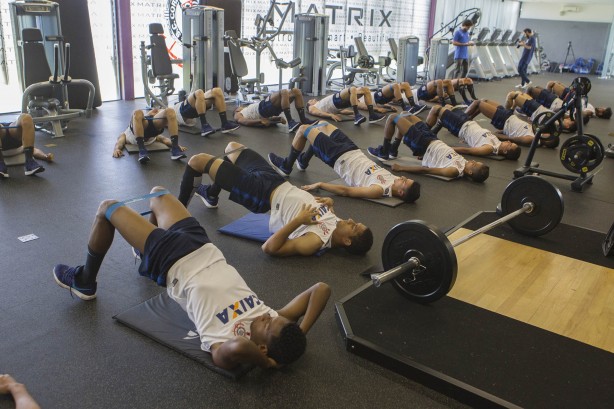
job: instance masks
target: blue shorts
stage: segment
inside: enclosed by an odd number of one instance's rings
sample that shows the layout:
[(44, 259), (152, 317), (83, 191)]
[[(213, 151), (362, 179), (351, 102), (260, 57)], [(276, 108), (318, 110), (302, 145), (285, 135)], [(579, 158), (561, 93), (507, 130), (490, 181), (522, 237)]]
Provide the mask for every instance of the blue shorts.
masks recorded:
[(373, 94), (374, 100), (377, 104), (386, 104), (393, 100), (394, 98), (394, 96), (389, 98), (390, 97), (386, 97), (381, 90), (379, 91), (378, 91)]
[(540, 92), (539, 96), (535, 99), (538, 103), (546, 107), (550, 107), (554, 101), (554, 100), (558, 98), (555, 94), (545, 89)]
[(196, 109), (190, 105), (188, 101), (186, 99), (180, 106), (180, 107), (179, 111), (181, 116), (185, 119), (194, 119), (199, 117), (199, 115)]
[(331, 167), (333, 167), (338, 158), (346, 152), (359, 149), (341, 130), (337, 129), (329, 136), (322, 133), (319, 133), (314, 140), (313, 147), (315, 156)]
[(566, 87), (563, 91), (560, 97), (561, 99), (565, 99), (565, 98), (571, 90), (570, 88)]
[(458, 137), (460, 130), (465, 123), (470, 120), (469, 116), (463, 112), (446, 110), (441, 117), (441, 121), (444, 127), (450, 131), (454, 136)]
[(282, 108), (277, 108), (270, 100), (268, 96), (267, 98), (259, 103), (258, 109), (260, 116), (264, 118), (268, 118), (278, 116), (282, 113)]
[(427, 90), (427, 86), (426, 85), (422, 85), (419, 89), (418, 87), (417, 95), (419, 100), (428, 101), (436, 97), (438, 95), (434, 95), (430, 94)]
[(12, 126), (10, 122), (1, 122), (0, 124), (4, 129), (4, 133), (0, 137), (1, 149), (7, 151), (5, 150), (10, 150), (18, 148), (22, 146), (22, 142), (21, 138), (14, 138), (10, 136), (9, 130), (10, 129), (6, 127)]
[(491, 123), (495, 128), (499, 130), (503, 130), (505, 123), (513, 114), (513, 110), (507, 109), (502, 105), (498, 106), (496, 111), (492, 118)]
[[(164, 128), (160, 129), (156, 128), (153, 118), (147, 118), (147, 125), (144, 130), (144, 139), (146, 140), (152, 138), (154, 138), (163, 133), (164, 129)], [(129, 127), (132, 133), (136, 135), (134, 132), (133, 125), (131, 121)]]
[(536, 101), (532, 99), (533, 100), (529, 100), (525, 101), (521, 110), (524, 114), (530, 117), (531, 117), (534, 112), (542, 105)]
[(166, 279), (168, 271), (176, 261), (198, 249), (204, 245), (210, 242), (205, 230), (194, 217), (189, 217), (179, 221), (173, 225), (167, 230), (157, 228), (150, 233), (145, 242), (144, 254), (141, 255), (141, 263), (139, 267), (139, 274), (148, 277), (161, 286), (166, 286)]
[(431, 142), (438, 139), (437, 137), (424, 122), (418, 122), (411, 127), (403, 137), (403, 143), (411, 149), (414, 156), (423, 156)]
[(338, 92), (333, 95), (332, 101), (334, 105), (337, 109), (343, 109), (351, 107), (351, 102), (349, 101), (345, 101), (340, 97), (340, 93)]
[(267, 213), (270, 209), (270, 198), (273, 191), (279, 186), (285, 182), (285, 179), (274, 170), (264, 158), (254, 151), (250, 149), (243, 149), (234, 164), (225, 161), (221, 164), (216, 174), (215, 183), (225, 190), (230, 192), (229, 198), (230, 200), (243, 206), (253, 213)]

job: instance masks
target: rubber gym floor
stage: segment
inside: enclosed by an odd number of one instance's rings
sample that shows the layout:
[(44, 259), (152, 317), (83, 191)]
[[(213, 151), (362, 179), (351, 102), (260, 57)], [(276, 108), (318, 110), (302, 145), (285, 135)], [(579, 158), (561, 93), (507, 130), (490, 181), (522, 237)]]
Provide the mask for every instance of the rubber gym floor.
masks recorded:
[[(297, 363), (278, 371), (253, 370), (237, 382), (230, 381), (187, 358), (115, 322), (111, 317), (164, 291), (139, 274), (129, 246), (118, 234), (98, 276), (98, 299), (85, 303), (56, 285), (51, 274), (54, 263), (81, 264), (85, 257), (89, 230), (99, 202), (111, 198), (121, 200), (145, 194), (155, 185), (163, 185), (176, 195), (186, 161), (172, 162), (168, 152), (152, 153), (150, 163), (142, 167), (133, 155), (114, 160), (111, 155), (117, 135), (125, 129), (132, 110), (144, 107), (144, 100), (107, 102), (94, 111), (92, 118), (71, 121), (65, 137), (56, 139), (37, 131), (37, 147), (55, 154), (56, 161), (35, 177), (25, 177), (21, 167), (10, 167), (10, 179), (0, 181), (0, 225), (2, 230), (0, 272), (0, 373), (9, 373), (25, 385), (44, 408), (153, 408), (222, 407), (243, 408), (414, 407), (425, 408), (464, 407), (461, 403), (345, 351), (343, 340), (334, 315), (334, 301), (344, 297), (366, 281), (359, 273), (369, 266), (379, 264), (382, 243), (389, 228), (402, 221), (420, 218), (443, 228), (451, 227), (480, 210), (494, 210), (513, 172), (525, 159), (529, 148), (525, 148), (518, 162), (483, 159), (490, 165), (490, 178), (482, 185), (463, 180), (447, 182), (423, 176), (414, 176), (422, 185), (422, 196), (416, 203), (390, 208), (363, 200), (335, 197), (337, 215), (363, 222), (372, 228), (376, 243), (365, 257), (350, 256), (341, 251), (330, 251), (322, 257), (275, 259), (265, 255), (256, 243), (221, 235), (216, 229), (247, 213), (243, 208), (229, 201), (223, 192), (218, 210), (207, 209), (196, 199), (188, 208), (205, 227), (211, 238), (259, 297), (271, 306), (278, 309), (298, 293), (319, 280), (329, 283), (333, 293), (326, 309), (308, 336), (308, 351)], [(600, 171), (582, 193), (571, 192), (569, 180), (546, 178), (562, 191), (565, 203), (564, 223), (605, 233), (614, 221), (614, 160), (605, 157)], [(219, 156), (229, 141), (237, 140), (264, 155), (271, 151), (286, 155), (291, 138), (280, 126), (272, 129), (241, 128), (233, 134), (217, 133), (207, 138), (181, 132), (179, 143), (188, 147), (187, 155), (205, 151)], [(338, 124), (362, 149), (382, 143), (384, 122), (356, 127), (350, 121)], [(289, 181), (296, 185), (337, 179), (335, 172), (316, 159), (305, 173), (294, 171)], [(506, 79), (499, 81), (476, 83), (476, 96), (501, 101), (519, 80)], [(590, 102), (596, 106), (611, 105), (614, 82), (591, 76)], [(592, 119), (584, 131), (598, 136), (605, 146), (614, 142), (614, 120)], [(558, 150), (539, 149), (534, 158), (542, 168), (566, 174), (558, 158)], [(574, 75), (551, 73), (531, 76), (534, 84), (543, 86), (552, 78), (570, 84)], [(35, 233), (38, 239), (22, 244), (17, 237)], [(0, 408), (12, 407), (11, 399), (0, 396)], [(219, 117), (212, 111), (207, 117), (214, 126), (219, 124)], [(452, 143), (455, 139), (443, 129), (439, 138)], [(12, 120), (16, 114), (3, 115), (1, 120)], [(463, 273), (463, 263), (459, 264), (459, 281)], [(409, 156), (409, 150), (402, 146), (401, 153)], [(411, 328), (404, 328), (411, 337)]]

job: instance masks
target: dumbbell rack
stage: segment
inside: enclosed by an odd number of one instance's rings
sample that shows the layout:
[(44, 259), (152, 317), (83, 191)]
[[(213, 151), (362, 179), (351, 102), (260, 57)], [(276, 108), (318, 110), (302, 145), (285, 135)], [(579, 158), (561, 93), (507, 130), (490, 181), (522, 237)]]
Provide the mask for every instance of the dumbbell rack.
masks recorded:
[[(538, 124), (534, 139), (529, 149), (529, 152), (523, 166), (514, 171), (514, 178), (518, 178), (530, 174), (537, 174), (560, 178), (572, 181), (571, 186), (572, 191), (581, 192), (585, 184), (592, 184), (593, 178), (597, 172), (586, 172), (580, 171), (579, 176), (576, 174), (566, 174), (547, 170), (539, 168), (539, 164), (533, 161), (535, 152), (539, 145), (542, 133), (546, 130), (555, 126), (555, 122), (562, 119), (569, 108), (573, 105), (575, 109), (576, 117), (577, 137), (583, 137), (582, 97), (588, 93), (578, 77), (574, 82), (572, 86), (573, 97), (565, 100), (561, 109), (543, 124)], [(588, 87), (590, 90), (590, 81)]]

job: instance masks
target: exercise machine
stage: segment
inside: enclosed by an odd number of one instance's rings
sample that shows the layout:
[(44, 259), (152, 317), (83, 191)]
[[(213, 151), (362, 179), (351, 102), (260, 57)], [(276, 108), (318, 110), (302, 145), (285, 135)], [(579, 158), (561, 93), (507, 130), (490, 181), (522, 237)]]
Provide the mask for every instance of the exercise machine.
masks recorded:
[(505, 67), (505, 63), (498, 49), (499, 41), (498, 39), (502, 32), (502, 30), (497, 28), (492, 33), (485, 47), (486, 47), (490, 56), (494, 70), (495, 70), (495, 76), (500, 78), (509, 76), (509, 75)]
[(417, 78), (417, 70), (420, 63), (418, 54), (419, 52), (419, 38), (414, 36), (406, 36), (399, 39), (398, 54), (394, 53), (398, 57), (397, 61), (396, 78), (397, 82), (407, 82), (413, 86), (416, 84)]
[(494, 69), (490, 55), (486, 46), (487, 42), (486, 37), (491, 30), (485, 27), (480, 30), (475, 41), (475, 45), (470, 47), (470, 51), (475, 57), (470, 63), (467, 76), (472, 79), (489, 80), (493, 79), (496, 75), (495, 67)]
[(293, 77), (304, 79), (296, 84), (304, 95), (315, 96), (325, 95), (326, 91), (326, 64), (328, 53), (329, 16), (321, 14), (296, 14), (294, 22), (294, 61), (298, 60), (300, 64), (295, 65), (293, 69)]
[(448, 60), (450, 39), (436, 37), (431, 39), (428, 55), (428, 80), (445, 79)]
[[(71, 79), (70, 74), (70, 44), (64, 42), (61, 30), (59, 4), (51, 1), (38, 0), (36, 1), (17, 1), (9, 3), (12, 24), (18, 76), (23, 93), (22, 100), (22, 113), (30, 113), (37, 129), (44, 131), (55, 137), (63, 137), (68, 120), (82, 116), (90, 117), (94, 103), (95, 89), (91, 82), (83, 79)], [(86, 87), (89, 92), (85, 109), (71, 109), (69, 105), (68, 90), (70, 85)]]
[(517, 68), (517, 64), (514, 59), (512, 53), (510, 46), (511, 46), (513, 41), (511, 39), (512, 34), (512, 30), (509, 29), (504, 32), (498, 45), (497, 44), (497, 49), (499, 53), (504, 64), (504, 67), (507, 72), (509, 76), (518, 76)]
[[(141, 71), (144, 88), (144, 95), (148, 107), (168, 108), (168, 96), (172, 95), (175, 91), (174, 80), (180, 78), (178, 74), (173, 72), (173, 64), (179, 64), (183, 60), (172, 60), (169, 55), (166, 45), (162, 24), (158, 23), (149, 24), (150, 44), (146, 46), (144, 41), (140, 41), (141, 65)], [(152, 90), (149, 84), (156, 84), (153, 86), (159, 90), (157, 93)]]

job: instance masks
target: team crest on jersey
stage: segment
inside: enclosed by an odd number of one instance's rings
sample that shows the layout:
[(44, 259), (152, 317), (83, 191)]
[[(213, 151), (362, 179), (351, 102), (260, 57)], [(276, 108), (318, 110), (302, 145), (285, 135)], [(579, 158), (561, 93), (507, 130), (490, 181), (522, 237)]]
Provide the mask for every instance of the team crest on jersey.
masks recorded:
[(324, 234), (327, 235), (330, 233), (330, 228), (326, 225), (323, 223), (321, 223), (318, 225)]
[(374, 173), (376, 171), (382, 168), (378, 165), (374, 163), (373, 164), (369, 166), (365, 172), (366, 175), (370, 175)]
[(379, 182), (383, 184), (386, 183), (385, 177), (382, 175), (378, 175), (377, 178)]
[(229, 321), (234, 319), (241, 315), (245, 312), (252, 309), (256, 306), (261, 304), (261, 302), (256, 295), (251, 295), (235, 302), (220, 312), (215, 315), (223, 324), (227, 324)]
[(386, 188), (384, 191), (384, 196), (388, 196), (390, 191), (390, 188)]
[(248, 338), (252, 335), (251, 334), (246, 328), (244, 323), (243, 322), (239, 322), (234, 324), (233, 333), (235, 336), (239, 336)]

